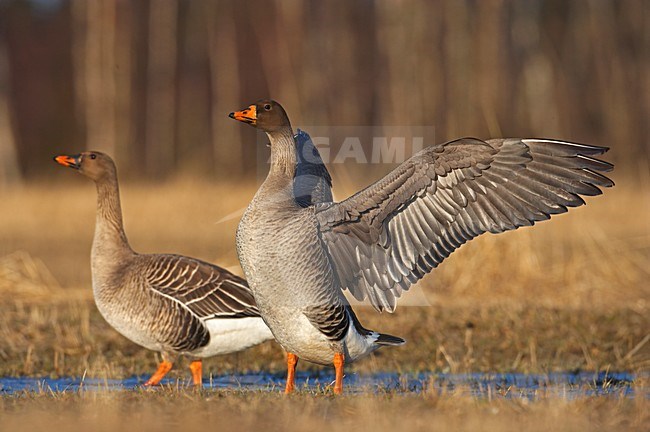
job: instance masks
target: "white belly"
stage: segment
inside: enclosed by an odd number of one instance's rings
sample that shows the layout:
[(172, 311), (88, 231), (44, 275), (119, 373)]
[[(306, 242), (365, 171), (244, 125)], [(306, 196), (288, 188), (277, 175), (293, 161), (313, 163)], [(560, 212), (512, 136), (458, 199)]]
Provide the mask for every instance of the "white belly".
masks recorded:
[(208, 329), (210, 334), (210, 341), (208, 345), (190, 353), (198, 357), (210, 357), (216, 355), (232, 353), (245, 349), (270, 339), (274, 339), (272, 333), (260, 317), (250, 317), (246, 318), (229, 319), (219, 318), (211, 319), (204, 322)]

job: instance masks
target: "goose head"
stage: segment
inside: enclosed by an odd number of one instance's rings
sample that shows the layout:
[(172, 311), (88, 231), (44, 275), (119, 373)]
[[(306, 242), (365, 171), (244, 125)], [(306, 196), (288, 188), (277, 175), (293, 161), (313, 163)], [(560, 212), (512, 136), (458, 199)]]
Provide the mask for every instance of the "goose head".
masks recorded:
[(289, 119), (283, 107), (277, 102), (273, 100), (268, 99), (258, 101), (244, 109), (230, 113), (229, 117), (257, 128), (269, 133), (275, 132), (287, 128), (291, 128)]
[(106, 154), (96, 151), (88, 151), (75, 155), (62, 155), (54, 157), (54, 160), (61, 165), (77, 170), (81, 174), (97, 182), (116, 174), (116, 169), (113, 160)]

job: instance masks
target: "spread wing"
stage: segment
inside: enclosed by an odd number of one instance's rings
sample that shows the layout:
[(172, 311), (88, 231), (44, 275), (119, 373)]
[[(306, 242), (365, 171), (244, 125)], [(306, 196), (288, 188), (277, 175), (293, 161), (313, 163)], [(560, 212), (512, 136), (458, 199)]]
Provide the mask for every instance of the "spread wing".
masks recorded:
[(477, 139), (465, 138), (425, 149), (405, 162), (379, 181), (340, 203), (316, 206), (316, 213), (323, 239), (342, 287), (349, 290), (359, 301), (368, 298), (376, 309), (393, 311), (402, 292), (429, 272), (465, 242), (485, 232), (498, 233), (531, 224), (585, 203), (581, 197), (601, 194), (599, 187), (610, 187), (614, 182), (599, 173), (610, 171), (614, 166), (592, 157), (606, 152), (607, 148), (540, 139), (496, 139), (485, 142)]
[(150, 255), (151, 259), (144, 276), (147, 284), (153, 291), (178, 303), (200, 318), (235, 318), (259, 316), (259, 312), (252, 294), (245, 280), (217, 266), (195, 259), (177, 255)]
[(294, 179), (294, 195), (298, 203), (303, 207), (307, 207), (319, 203), (332, 202), (333, 200), (331, 189), (332, 185), (332, 179), (322, 159), (318, 150), (313, 143), (310, 136), (305, 132), (298, 129), (294, 138), (296, 143), (297, 160), (296, 171)]

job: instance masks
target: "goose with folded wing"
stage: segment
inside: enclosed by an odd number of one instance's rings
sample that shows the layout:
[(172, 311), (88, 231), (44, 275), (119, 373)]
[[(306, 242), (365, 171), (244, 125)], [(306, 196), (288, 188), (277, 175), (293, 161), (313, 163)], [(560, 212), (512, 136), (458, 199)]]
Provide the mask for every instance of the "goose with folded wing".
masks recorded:
[(220, 267), (194, 258), (172, 254), (139, 254), (132, 250), (124, 233), (116, 168), (112, 159), (105, 154), (94, 150), (75, 155), (62, 155), (54, 158), (57, 163), (74, 169), (95, 182), (97, 190), (97, 216), (91, 255), (92, 285), (96, 306), (109, 324), (129, 340), (148, 349), (161, 352), (162, 360), (156, 372), (145, 382), (146, 386), (157, 385), (171, 369), (178, 355), (188, 355), (193, 359), (190, 365), (194, 385), (202, 385), (202, 358), (239, 351), (273, 338), (272, 334), (261, 318), (252, 293), (245, 280)]

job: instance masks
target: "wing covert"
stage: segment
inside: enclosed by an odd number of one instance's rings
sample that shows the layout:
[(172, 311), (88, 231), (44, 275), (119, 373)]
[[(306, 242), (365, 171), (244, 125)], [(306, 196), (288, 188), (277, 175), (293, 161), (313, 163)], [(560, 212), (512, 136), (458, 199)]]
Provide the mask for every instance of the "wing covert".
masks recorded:
[(153, 291), (172, 299), (177, 302), (200, 318), (233, 318), (259, 316), (259, 312), (251, 292), (245, 280), (225, 270), (206, 262), (178, 255), (153, 255), (153, 258), (144, 276), (147, 283)]

